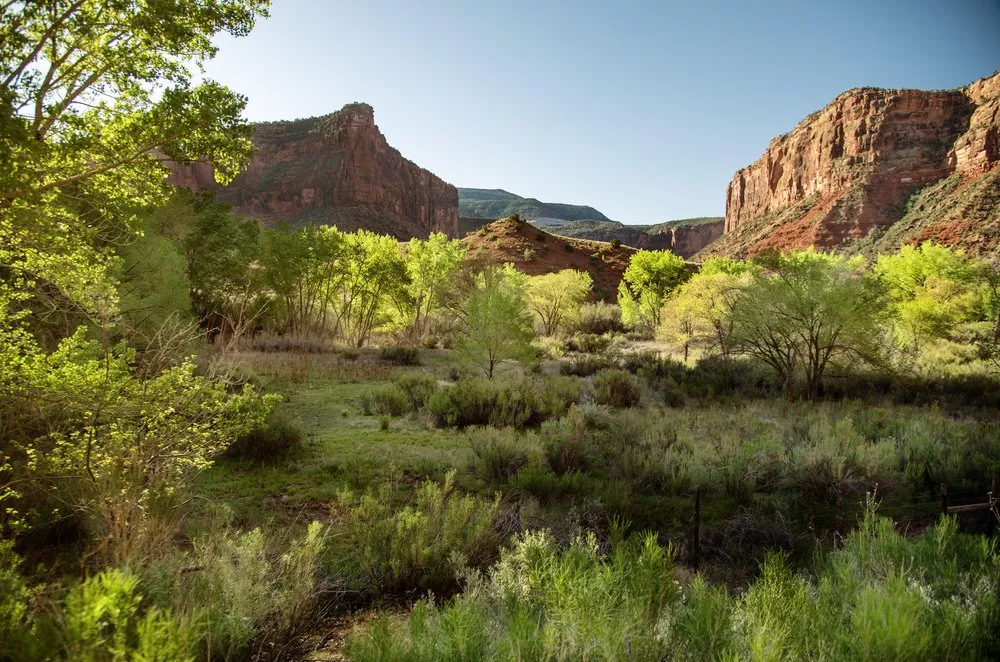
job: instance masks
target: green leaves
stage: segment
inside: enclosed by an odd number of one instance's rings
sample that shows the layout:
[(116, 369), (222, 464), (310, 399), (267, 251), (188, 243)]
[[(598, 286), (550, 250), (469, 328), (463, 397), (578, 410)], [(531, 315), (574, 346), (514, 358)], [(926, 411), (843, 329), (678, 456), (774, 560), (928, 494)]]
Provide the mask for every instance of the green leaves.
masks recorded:
[(661, 324), (660, 311), (667, 297), (673, 290), (687, 279), (688, 273), (684, 259), (668, 251), (651, 251), (641, 250), (632, 255), (618, 290), (618, 302), (622, 310), (623, 321), (629, 326), (651, 332)]
[(241, 117), (246, 100), (213, 81), (192, 84), (203, 62), (215, 54), (212, 37), (220, 32), (243, 35), (268, 8), (267, 0), (195, 0), (183, 3), (146, 0), (41, 0), (27, 3), (9, 3), (0, 19), (0, 150), (5, 166), (0, 172), (0, 262), (10, 270), (15, 288), (30, 291), (44, 284), (54, 287), (73, 305), (104, 318), (113, 317), (116, 299), (108, 270), (115, 265), (111, 247), (125, 243), (135, 234), (139, 208), (165, 200), (163, 157), (183, 161), (204, 159), (214, 164), (222, 180), (232, 177), (250, 155), (249, 127)]

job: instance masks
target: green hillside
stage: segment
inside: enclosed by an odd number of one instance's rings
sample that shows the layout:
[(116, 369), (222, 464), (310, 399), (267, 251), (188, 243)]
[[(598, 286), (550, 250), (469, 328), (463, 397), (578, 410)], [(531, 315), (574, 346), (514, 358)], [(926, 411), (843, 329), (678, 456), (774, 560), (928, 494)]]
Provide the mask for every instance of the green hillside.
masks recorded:
[(539, 219), (559, 219), (567, 222), (588, 219), (603, 221), (610, 221), (605, 215), (592, 207), (559, 203), (546, 203), (533, 198), (524, 198), (500, 189), (459, 188), (459, 215), (463, 217), (493, 219), (507, 217), (517, 214), (528, 220)]

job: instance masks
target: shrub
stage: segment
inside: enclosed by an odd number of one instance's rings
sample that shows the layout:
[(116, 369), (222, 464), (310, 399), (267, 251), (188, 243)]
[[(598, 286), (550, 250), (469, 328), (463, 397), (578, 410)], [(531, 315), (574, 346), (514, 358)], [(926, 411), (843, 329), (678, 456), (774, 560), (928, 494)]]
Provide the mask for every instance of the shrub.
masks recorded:
[(378, 355), (381, 360), (394, 365), (415, 366), (420, 364), (420, 351), (418, 347), (405, 346), (399, 345), (392, 345), (380, 347)]
[(274, 409), (268, 415), (263, 425), (236, 439), (224, 453), (226, 457), (239, 460), (264, 463), (278, 461), (285, 458), (301, 447), (302, 431), (298, 423), (280, 410)]
[[(285, 551), (259, 529), (244, 533), (221, 531), (195, 540), (191, 551), (171, 555), (145, 569), (143, 577), (154, 605), (174, 605), (183, 612), (200, 614), (207, 635), (199, 647), (211, 659), (259, 659), (269, 651), (285, 649), (291, 653), (293, 643), (303, 632), (315, 627), (319, 599), (325, 588), (318, 575), (326, 543), (325, 527), (314, 520), (300, 538), (290, 540)], [(144, 659), (162, 659), (152, 656)]]
[(560, 372), (564, 375), (573, 375), (581, 377), (588, 377), (602, 370), (616, 368), (618, 364), (615, 357), (604, 354), (592, 355), (594, 354), (585, 354), (572, 357), (569, 361), (564, 362), (560, 364)]
[(564, 248), (565, 252), (570, 253), (568, 252), (573, 252), (574, 248), (572, 244), (568, 242), (564, 242)]
[(621, 240), (617, 238), (614, 238), (610, 243), (613, 248), (620, 248), (622, 244)]
[(392, 383), (374, 388), (362, 397), (362, 408), (365, 415), (373, 415), (399, 417), (413, 410), (413, 402), (409, 394), (398, 383)]
[(529, 247), (530, 248), (525, 248), (523, 254), (523, 258), (525, 262), (535, 262), (537, 255), (535, 250)]
[(547, 531), (524, 533), (487, 573), (465, 572), (465, 592), (448, 602), (421, 601), (403, 623), (379, 622), (364, 635), (350, 637), (345, 650), (353, 660), (412, 659), (639, 659), (891, 659), (936, 660), (995, 659), (1000, 649), (995, 633), (1000, 621), (1000, 582), (995, 571), (999, 559), (997, 546), (985, 538), (959, 535), (954, 520), (945, 519), (916, 539), (906, 539), (893, 530), (892, 521), (867, 514), (859, 530), (846, 537), (843, 548), (818, 559), (815, 577), (792, 572), (783, 556), (771, 553), (761, 562), (759, 575), (742, 595), (732, 595), (723, 587), (711, 587), (699, 576), (686, 588), (675, 582), (672, 548), (660, 546), (650, 533), (623, 541), (615, 532), (605, 554), (593, 534), (578, 537), (562, 551)]
[(402, 374), (396, 378), (396, 384), (408, 398), (410, 402), (410, 409), (414, 411), (418, 410), (424, 407), (431, 396), (438, 388), (437, 380), (433, 375), (417, 372), (411, 372)]
[(427, 408), (433, 414), (438, 425), (462, 428), (475, 425), (485, 425), (521, 428), (538, 424), (547, 419), (560, 416), (568, 410), (569, 406), (579, 400), (582, 390), (579, 381), (562, 377), (547, 377), (543, 378), (522, 378), (515, 380), (489, 380), (478, 378), (467, 378), (435, 392), (428, 401)]
[(531, 659), (556, 660), (583, 659), (655, 660), (667, 658), (668, 647), (658, 634), (657, 622), (677, 600), (680, 591), (674, 578), (672, 550), (658, 545), (652, 533), (615, 544), (608, 555), (601, 554), (594, 534), (578, 538), (562, 552), (548, 531), (527, 533), (515, 540), (488, 574), (467, 573), (466, 593), (449, 603), (438, 605), (430, 598), (415, 606), (408, 622), (396, 627), (383, 620), (362, 637), (351, 637), (345, 650), (353, 660), (414, 659), (461, 659), (474, 660)]
[(499, 496), (491, 500), (463, 494), (454, 488), (455, 470), (449, 472), (443, 484), (427, 481), (419, 487), (412, 502), (396, 512), (392, 507), (392, 498), (387, 486), (357, 498), (348, 493), (341, 494), (341, 503), (346, 509), (345, 524), (352, 542), (351, 553), (368, 591), (376, 595), (392, 595), (411, 590), (447, 591), (457, 586), (454, 571), (456, 561), (474, 567), (486, 564), (495, 557), (500, 535), (496, 527), (500, 505)]
[(499, 430), (495, 428), (479, 428), (470, 431), (468, 435), (472, 453), (471, 468), (474, 474), (491, 483), (502, 483), (514, 475), (523, 467), (528, 464), (531, 450), (538, 445), (532, 434), (530, 438), (511, 430)]
[(576, 323), (576, 330), (580, 333), (599, 335), (624, 332), (625, 328), (622, 323), (620, 306), (600, 302), (581, 306), (579, 318)]
[(592, 387), (595, 403), (616, 408), (622, 408), (633, 407), (639, 404), (641, 397), (641, 389), (637, 380), (631, 375), (621, 370), (615, 369), (605, 369), (594, 375)]
[(605, 351), (609, 346), (611, 342), (611, 337), (607, 335), (602, 335), (578, 333), (572, 336), (566, 343), (569, 350), (582, 353), (597, 354)]

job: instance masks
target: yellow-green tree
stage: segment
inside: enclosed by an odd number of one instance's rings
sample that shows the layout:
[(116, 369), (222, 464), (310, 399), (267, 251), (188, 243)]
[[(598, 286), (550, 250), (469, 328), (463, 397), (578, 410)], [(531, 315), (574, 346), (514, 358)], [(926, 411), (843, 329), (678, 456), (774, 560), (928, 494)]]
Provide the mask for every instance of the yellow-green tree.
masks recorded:
[(529, 307), (536, 317), (544, 335), (551, 336), (563, 330), (578, 318), (580, 309), (592, 289), (592, 278), (588, 273), (570, 269), (527, 278), (527, 290)]
[(657, 331), (658, 338), (683, 348), (685, 362), (688, 358), (690, 349), (694, 347), (728, 356), (731, 351), (732, 320), (730, 316), (730, 307), (733, 297), (761, 271), (759, 265), (749, 261), (739, 261), (728, 258), (712, 258), (703, 263), (699, 272), (672, 293), (661, 311), (661, 323)]
[(918, 351), (929, 341), (948, 337), (955, 328), (982, 317), (986, 282), (979, 267), (960, 250), (955, 250), (930, 241), (917, 246), (903, 246), (898, 253), (880, 256), (873, 269), (887, 284), (893, 300), (896, 324), (895, 333), (897, 341)]
[(413, 239), (407, 244), (406, 259), (406, 269), (410, 279), (407, 288), (413, 308), (411, 326), (414, 336), (419, 339), (425, 336), (435, 315), (444, 308), (447, 292), (454, 284), (454, 278), (460, 269), (465, 258), (465, 249), (460, 240), (450, 240), (442, 233), (433, 233), (425, 240)]
[(654, 251), (640, 250), (632, 255), (618, 289), (618, 303), (621, 309), (623, 322), (630, 327), (651, 333), (659, 327), (661, 322), (661, 310), (669, 294), (689, 277), (689, 273), (684, 259), (668, 251)]
[(455, 343), (454, 354), (459, 363), (481, 372), (488, 378), (492, 379), (498, 366), (505, 360), (525, 361), (533, 359), (535, 355), (531, 342), (534, 336), (532, 315), (528, 308), (524, 276), (515, 271), (508, 265), (502, 268), (491, 265), (473, 276), (470, 288), (458, 312), (461, 323), (461, 330)]
[(880, 364), (886, 351), (882, 324), (887, 313), (889, 301), (883, 283), (865, 272), (862, 260), (820, 253), (810, 249), (771, 256), (764, 261), (765, 270), (737, 292), (730, 305), (733, 348), (771, 366), (784, 384), (789, 398), (794, 398), (796, 376), (802, 376), (806, 396), (811, 400), (817, 398), (822, 377), (832, 361), (840, 359)]

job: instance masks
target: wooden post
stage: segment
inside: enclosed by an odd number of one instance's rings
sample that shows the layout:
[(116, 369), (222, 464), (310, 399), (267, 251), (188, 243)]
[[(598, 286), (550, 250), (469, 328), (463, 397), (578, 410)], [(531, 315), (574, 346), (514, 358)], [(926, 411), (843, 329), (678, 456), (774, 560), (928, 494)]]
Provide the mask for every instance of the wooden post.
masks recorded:
[(701, 522), (700, 509), (700, 487), (697, 487), (695, 493), (694, 516), (692, 543), (692, 566), (696, 571), (700, 564), (700, 526)]
[(941, 510), (943, 514), (947, 515), (949, 506), (947, 486), (942, 483), (940, 490)]

